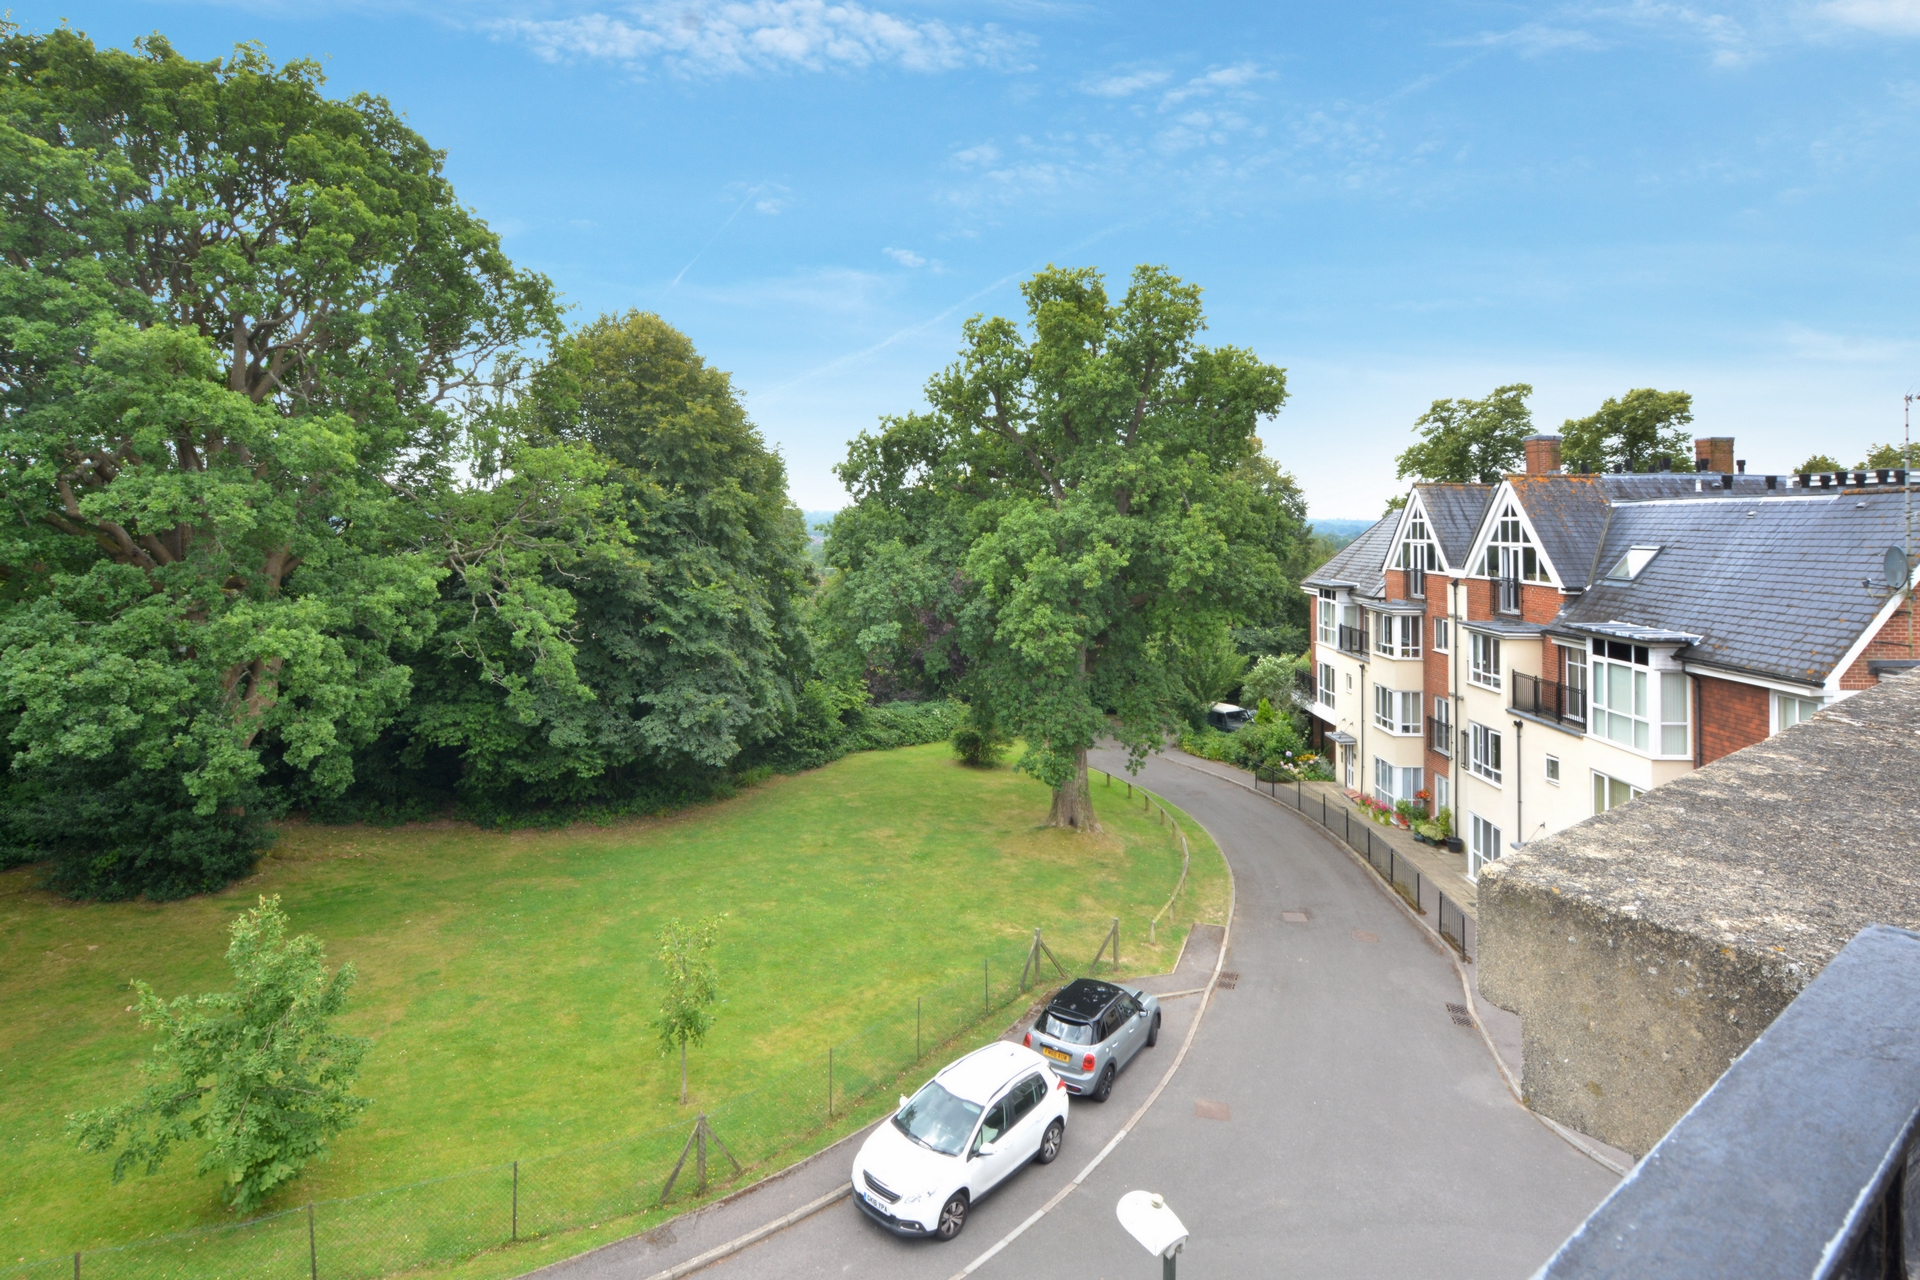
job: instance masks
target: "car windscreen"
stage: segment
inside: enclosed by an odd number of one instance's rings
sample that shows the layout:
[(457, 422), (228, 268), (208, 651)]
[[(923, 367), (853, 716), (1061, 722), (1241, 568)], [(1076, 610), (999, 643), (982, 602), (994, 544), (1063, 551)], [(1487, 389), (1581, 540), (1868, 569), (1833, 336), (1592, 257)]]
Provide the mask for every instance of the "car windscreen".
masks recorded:
[(1045, 1035), (1063, 1043), (1079, 1045), (1090, 1045), (1097, 1042), (1094, 1028), (1087, 1024), (1063, 1020), (1048, 1011), (1043, 1020), (1042, 1030)]
[(911, 1139), (940, 1154), (952, 1156), (959, 1154), (982, 1110), (981, 1105), (958, 1098), (949, 1092), (937, 1081), (932, 1081), (922, 1088), (894, 1117), (893, 1124)]

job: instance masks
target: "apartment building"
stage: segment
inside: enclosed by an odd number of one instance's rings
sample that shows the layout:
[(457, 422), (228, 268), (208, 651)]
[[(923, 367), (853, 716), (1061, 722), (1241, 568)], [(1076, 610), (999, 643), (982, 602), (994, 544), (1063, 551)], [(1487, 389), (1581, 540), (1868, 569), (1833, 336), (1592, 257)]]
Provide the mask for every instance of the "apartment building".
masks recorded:
[(1313, 687), (1299, 699), (1345, 787), (1390, 802), (1425, 792), (1452, 812), (1472, 876), (1504, 851), (1618, 805), (1691, 769), (1764, 738), (1877, 681), (1882, 671), (1918, 665), (1910, 600), (1915, 575), (1887, 553), (1909, 547), (1910, 500), (1901, 471), (1807, 476), (1747, 476), (1724, 436), (1697, 442), (1701, 473), (1571, 474), (1560, 467), (1558, 436), (1528, 440), (1526, 470), (1495, 485), (1413, 485), (1403, 510), (1385, 517), (1302, 583), (1314, 599)]

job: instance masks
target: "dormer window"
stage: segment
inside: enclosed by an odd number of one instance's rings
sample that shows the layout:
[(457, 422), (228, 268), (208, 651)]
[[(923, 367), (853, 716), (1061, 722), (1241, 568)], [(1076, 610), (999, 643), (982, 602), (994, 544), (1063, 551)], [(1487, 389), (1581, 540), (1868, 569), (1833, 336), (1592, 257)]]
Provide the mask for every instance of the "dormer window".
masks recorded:
[(1489, 540), (1485, 565), (1485, 575), (1492, 578), (1517, 578), (1521, 580), (1545, 583), (1551, 581), (1543, 563), (1516, 509), (1510, 502), (1503, 510)]
[(1634, 580), (1661, 549), (1659, 545), (1645, 546), (1636, 545), (1630, 548), (1613, 566), (1605, 576), (1608, 581), (1630, 582)]
[(1400, 545), (1395, 567), (1407, 571), (1407, 591), (1410, 596), (1424, 597), (1424, 577), (1427, 572), (1437, 571), (1439, 566), (1438, 554), (1423, 513), (1417, 510), (1409, 516), (1406, 534)]

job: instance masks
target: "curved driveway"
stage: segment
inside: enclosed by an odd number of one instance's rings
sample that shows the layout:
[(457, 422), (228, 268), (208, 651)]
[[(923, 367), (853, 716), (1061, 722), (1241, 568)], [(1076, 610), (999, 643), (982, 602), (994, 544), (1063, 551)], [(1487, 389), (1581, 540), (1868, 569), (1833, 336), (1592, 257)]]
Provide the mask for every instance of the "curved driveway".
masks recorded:
[[(1455, 1025), (1446, 1007), (1463, 996), (1452, 964), (1367, 871), (1315, 827), (1254, 793), (1168, 760), (1153, 759), (1141, 780), (1206, 826), (1234, 869), (1237, 898), (1226, 968), (1238, 981), (1215, 995), (1187, 1059), (1152, 1109), (1077, 1190), (973, 1273), (985, 1280), (1003, 1276), (1146, 1277), (1158, 1268), (1118, 1227), (1113, 1206), (1128, 1189), (1162, 1192), (1192, 1232), (1180, 1270), (1193, 1277), (1526, 1277), (1612, 1188), (1613, 1175), (1547, 1131), (1512, 1100), (1475, 1028)], [(1106, 1106), (1075, 1100), (1067, 1148), (1053, 1167), (1026, 1169), (981, 1203), (956, 1242), (899, 1241), (874, 1228), (847, 1200), (701, 1272), (703, 1280), (782, 1280), (845, 1275), (949, 1280), (1040, 1207), (1095, 1155), (1156, 1084), (1198, 1001), (1171, 1001), (1160, 1049), (1138, 1057)], [(1122, 770), (1119, 753), (1102, 753), (1101, 766)], [(656, 1269), (635, 1257), (629, 1276)]]

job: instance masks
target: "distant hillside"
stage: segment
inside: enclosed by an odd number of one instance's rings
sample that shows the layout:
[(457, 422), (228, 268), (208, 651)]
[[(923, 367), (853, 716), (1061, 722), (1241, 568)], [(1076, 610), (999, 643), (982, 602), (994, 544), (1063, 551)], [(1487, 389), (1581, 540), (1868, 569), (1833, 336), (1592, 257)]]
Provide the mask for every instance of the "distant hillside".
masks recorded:
[(1376, 520), (1362, 519), (1316, 519), (1310, 521), (1310, 527), (1314, 533), (1335, 538), (1343, 543), (1350, 540), (1373, 525)]

